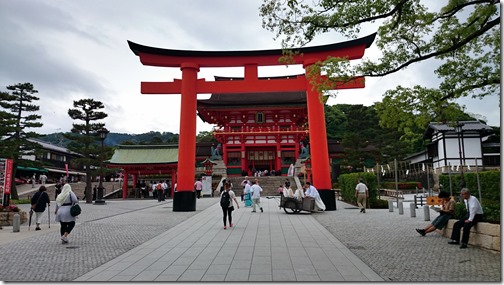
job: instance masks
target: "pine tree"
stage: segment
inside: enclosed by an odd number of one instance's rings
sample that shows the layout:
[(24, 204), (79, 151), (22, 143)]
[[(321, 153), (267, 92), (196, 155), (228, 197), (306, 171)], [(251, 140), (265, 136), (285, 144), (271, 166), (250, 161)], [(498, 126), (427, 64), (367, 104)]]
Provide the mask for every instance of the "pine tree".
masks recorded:
[(105, 124), (96, 121), (101, 120), (107, 117), (107, 114), (99, 110), (105, 108), (102, 102), (91, 99), (82, 99), (73, 102), (74, 109), (69, 109), (68, 112), (69, 116), (74, 120), (82, 121), (85, 123), (74, 123), (70, 133), (64, 134), (64, 137), (72, 141), (67, 145), (68, 149), (82, 155), (83, 157), (71, 160), (74, 163), (84, 166), (86, 175), (86, 203), (92, 203), (92, 191), (91, 176), (93, 172), (91, 168), (96, 168), (101, 165), (101, 161), (103, 160), (102, 151), (99, 143), (100, 139), (98, 131), (104, 128)]
[[(7, 86), (7, 90), (11, 92), (0, 92), (0, 118), (2, 122), (0, 126), (0, 156), (7, 158), (13, 158), (14, 164), (12, 177), (16, 177), (16, 167), (21, 160), (21, 156), (34, 155), (40, 150), (40, 145), (27, 140), (40, 136), (29, 129), (42, 127), (43, 123), (39, 122), (42, 116), (31, 113), (39, 111), (39, 106), (30, 103), (40, 99), (33, 94), (39, 93), (31, 83), (17, 83), (19, 84)], [(12, 183), (11, 194), (12, 199), (19, 199), (15, 183)]]

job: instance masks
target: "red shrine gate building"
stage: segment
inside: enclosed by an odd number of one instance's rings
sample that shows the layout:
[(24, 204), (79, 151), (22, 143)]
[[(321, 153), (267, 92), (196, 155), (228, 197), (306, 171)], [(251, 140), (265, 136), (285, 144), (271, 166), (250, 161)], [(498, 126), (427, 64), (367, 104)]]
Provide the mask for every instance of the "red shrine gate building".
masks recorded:
[[(296, 159), (298, 143), (308, 134), (310, 138), (310, 157), (312, 164), (313, 182), (326, 206), (326, 210), (336, 210), (335, 194), (332, 190), (323, 100), (317, 89), (305, 75), (273, 78), (258, 78), (258, 66), (287, 65), (279, 61), (282, 54), (282, 49), (246, 51), (199, 51), (166, 49), (144, 46), (128, 41), (130, 49), (138, 56), (142, 64), (150, 66), (181, 68), (182, 78), (169, 82), (141, 82), (141, 94), (181, 94), (181, 112), (177, 172), (177, 190), (174, 194), (173, 211), (196, 211), (196, 194), (193, 187), (195, 175), (196, 143), (196, 123), (197, 113), (204, 121), (217, 124), (220, 128), (215, 133), (216, 138), (222, 142), (223, 155), (228, 168), (240, 171), (261, 167), (282, 168), (282, 160), (294, 155)], [(345, 58), (352, 60), (362, 58), (365, 50), (373, 43), (376, 33), (366, 37), (339, 43), (298, 49), (289, 64), (298, 64), (303, 66), (307, 75), (313, 65), (330, 57)], [(199, 69), (215, 67), (244, 67), (244, 77), (236, 80), (229, 78), (217, 78), (214, 82), (198, 78)], [(356, 78), (336, 85), (335, 89), (356, 88), (364, 88), (364, 78)], [(255, 100), (251, 107), (232, 108), (231, 101), (244, 100)], [(209, 100), (197, 102), (198, 93), (207, 93), (214, 94)], [(294, 104), (296, 96), (299, 101), (305, 95), (306, 107)], [(320, 82), (325, 79), (325, 75), (317, 74), (312, 82)], [(226, 105), (231, 108), (224, 111)], [(283, 101), (284, 108), (279, 108)]]
[[(246, 175), (252, 175), (256, 171), (279, 172), (286, 175), (291, 164), (295, 164), (301, 148), (300, 144), (308, 135), (308, 122), (306, 98), (306, 92), (271, 93), (266, 92), (262, 93), (222, 94), (212, 94), (209, 100), (198, 100), (198, 116), (205, 122), (216, 125), (212, 133), (220, 145), (220, 152), (229, 176)], [(231, 78), (215, 77), (216, 81), (244, 80), (242, 78)], [(275, 80), (281, 78), (267, 77), (259, 80)]]

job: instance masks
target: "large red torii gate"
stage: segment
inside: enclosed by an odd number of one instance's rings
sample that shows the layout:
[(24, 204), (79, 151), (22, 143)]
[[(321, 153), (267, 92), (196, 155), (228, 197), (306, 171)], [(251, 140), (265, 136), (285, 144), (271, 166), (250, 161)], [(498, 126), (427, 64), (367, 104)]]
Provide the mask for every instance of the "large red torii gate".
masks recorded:
[[(166, 67), (179, 67), (182, 72), (182, 79), (171, 82), (141, 82), (141, 94), (181, 94), (181, 110), (179, 143), (177, 191), (174, 196), (173, 211), (196, 211), (196, 197), (193, 187), (195, 178), (197, 98), (197, 93), (252, 93), (302, 91), (307, 91), (307, 104), (313, 178), (313, 184), (318, 190), (326, 206), (326, 210), (336, 210), (335, 195), (331, 189), (330, 168), (328, 154), (324, 107), (319, 93), (304, 76), (292, 78), (269, 80), (259, 80), (258, 75), (258, 66), (287, 65), (278, 61), (282, 54), (282, 49), (247, 51), (198, 51), (165, 49), (145, 46), (128, 41), (130, 49), (138, 56), (143, 65)], [(315, 63), (331, 57), (346, 58), (350, 60), (363, 58), (364, 51), (373, 43), (376, 33), (366, 37), (334, 44), (320, 46), (300, 48), (298, 55), (294, 56), (292, 64), (302, 64), (306, 71)], [(233, 81), (208, 81), (196, 78), (201, 67), (244, 67), (244, 79)], [(364, 78), (358, 78), (352, 81), (340, 84), (336, 89), (361, 88), (365, 87)]]

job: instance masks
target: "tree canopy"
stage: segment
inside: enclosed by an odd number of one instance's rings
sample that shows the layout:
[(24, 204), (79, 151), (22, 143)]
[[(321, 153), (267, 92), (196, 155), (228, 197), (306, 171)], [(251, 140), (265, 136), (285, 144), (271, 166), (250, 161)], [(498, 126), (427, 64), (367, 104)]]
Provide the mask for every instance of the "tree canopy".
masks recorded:
[[(291, 0), (264, 0), (259, 13), (263, 18), (263, 27), (275, 33), (277, 38), (281, 38), (283, 47), (287, 50), (306, 45), (321, 34), (334, 32), (349, 38), (356, 38), (363, 28), (377, 29), (376, 45), (380, 51), (380, 55), (375, 59), (365, 58), (359, 63), (351, 65), (347, 59), (330, 58), (320, 64), (320, 68), (332, 79), (351, 78), (356, 76), (381, 77), (398, 72), (416, 63), (429, 61), (433, 63), (433, 72), (442, 82), (436, 87), (416, 86), (412, 89), (399, 86), (394, 90), (389, 90), (385, 95), (387, 104), (382, 104), (378, 112), (383, 125), (389, 125), (396, 118), (401, 109), (411, 102), (421, 102), (409, 106), (409, 112), (424, 115), (418, 124), (425, 124), (425, 120), (433, 121), (442, 117), (448, 120), (457, 120), (461, 108), (453, 100), (463, 97), (482, 98), (489, 95), (499, 96), (500, 88), (500, 10), (499, 1), (493, 0), (463, 1), (459, 0), (439, 1), (415, 0), (317, 0), (313, 1)], [(411, 118), (407, 118), (405, 122), (400, 122), (398, 130), (407, 134)], [(440, 108), (445, 105), (451, 108)]]
[(105, 159), (106, 154), (112, 151), (107, 148), (105, 153), (98, 144), (100, 138), (99, 133), (105, 126), (105, 124), (97, 121), (106, 118), (108, 115), (100, 110), (104, 108), (103, 103), (92, 99), (83, 99), (73, 102), (74, 109), (69, 109), (67, 114), (74, 120), (82, 121), (84, 123), (74, 123), (70, 133), (62, 135), (71, 141), (66, 148), (72, 151), (81, 154), (82, 158), (73, 159), (72, 162), (80, 165), (84, 165), (86, 173), (86, 186), (89, 191), (86, 191), (86, 203), (92, 203), (91, 180), (91, 167), (97, 168)]
[[(0, 118), (2, 122), (0, 129), (0, 152), (4, 158), (12, 158), (14, 161), (14, 169), (13, 178), (16, 174), (16, 167), (22, 159), (22, 156), (35, 155), (40, 149), (39, 144), (31, 142), (27, 139), (39, 137), (32, 129), (42, 127), (43, 124), (40, 122), (41, 116), (35, 113), (39, 110), (39, 106), (31, 103), (40, 99), (33, 94), (39, 93), (31, 83), (17, 83), (19, 84), (7, 86), (8, 92), (0, 92)], [(11, 195), (13, 199), (18, 199), (18, 194), (14, 183), (12, 183)], [(27, 161), (25, 163), (32, 163)]]

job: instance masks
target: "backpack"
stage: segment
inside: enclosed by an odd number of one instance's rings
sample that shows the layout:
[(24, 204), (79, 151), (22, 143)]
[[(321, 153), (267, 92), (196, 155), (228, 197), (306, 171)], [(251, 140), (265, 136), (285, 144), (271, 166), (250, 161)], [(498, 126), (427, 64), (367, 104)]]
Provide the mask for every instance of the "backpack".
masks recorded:
[(220, 203), (221, 207), (229, 207), (230, 203), (230, 197), (229, 192), (225, 191), (224, 191), (221, 196), (221, 198)]
[(162, 190), (162, 186), (161, 183), (158, 183), (157, 186), (157, 190)]

